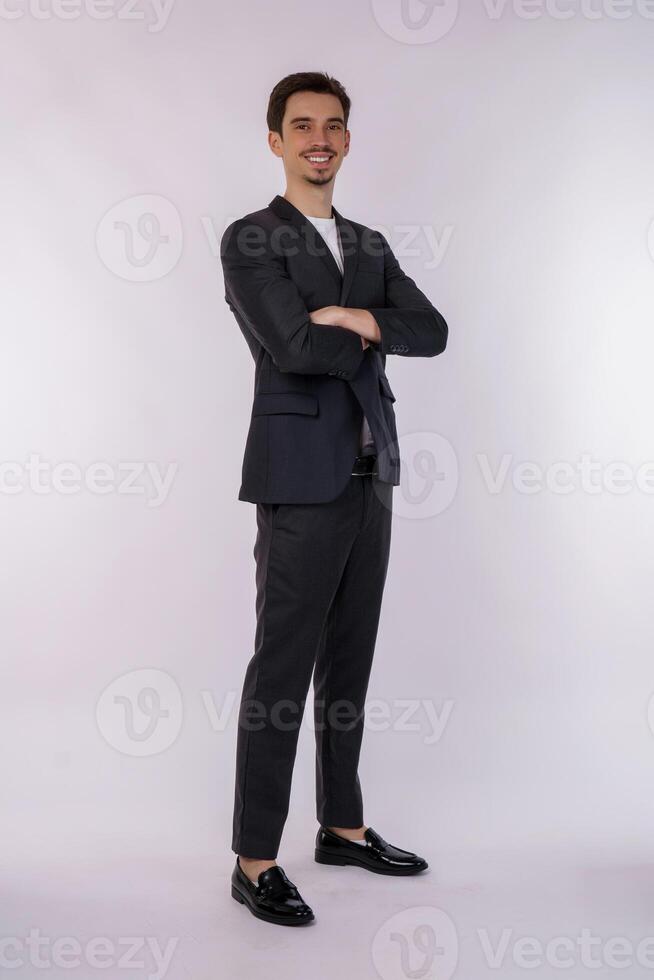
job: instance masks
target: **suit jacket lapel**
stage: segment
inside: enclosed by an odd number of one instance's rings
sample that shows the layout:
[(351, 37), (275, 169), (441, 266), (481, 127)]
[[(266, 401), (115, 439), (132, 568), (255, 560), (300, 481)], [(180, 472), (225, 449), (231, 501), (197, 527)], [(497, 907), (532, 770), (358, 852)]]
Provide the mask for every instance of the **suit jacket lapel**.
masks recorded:
[(336, 281), (342, 287), (338, 305), (345, 306), (347, 296), (351, 287), (357, 267), (359, 246), (355, 230), (349, 222), (332, 206), (332, 211), (339, 233), (343, 250), (344, 271), (342, 275), (329, 247), (312, 222), (308, 220), (304, 214), (281, 195), (277, 195), (269, 204), (278, 216), (292, 223), (299, 231), (307, 248), (308, 254), (313, 257), (319, 257), (325, 264)]
[(333, 214), (340, 234), (344, 258), (344, 271), (339, 306), (346, 306), (346, 300), (353, 282), (358, 264), (359, 244), (356, 232), (352, 225), (332, 207)]

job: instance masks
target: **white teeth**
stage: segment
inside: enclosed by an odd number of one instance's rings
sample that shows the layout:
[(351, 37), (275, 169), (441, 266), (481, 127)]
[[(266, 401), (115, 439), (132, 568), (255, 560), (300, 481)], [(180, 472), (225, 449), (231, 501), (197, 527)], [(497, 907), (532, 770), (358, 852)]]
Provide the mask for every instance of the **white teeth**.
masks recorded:
[(321, 162), (326, 162), (331, 158), (328, 156), (322, 157), (308, 156), (307, 159), (308, 159), (312, 162), (323, 163)]

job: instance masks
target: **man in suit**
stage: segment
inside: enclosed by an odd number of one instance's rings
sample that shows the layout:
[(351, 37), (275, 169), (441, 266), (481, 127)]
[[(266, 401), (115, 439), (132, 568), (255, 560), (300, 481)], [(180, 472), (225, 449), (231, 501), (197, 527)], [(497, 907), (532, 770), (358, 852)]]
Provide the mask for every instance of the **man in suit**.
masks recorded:
[(390, 550), (393, 487), (400, 484), (400, 459), (393, 405), (395, 398), (385, 372), (386, 356), (431, 357), (444, 351), (449, 330), (444, 319), (412, 279), (403, 273), (384, 235), (342, 216), (332, 205), (335, 177), (349, 149), (350, 100), (341, 84), (326, 74), (303, 71), (280, 80), (271, 93), (267, 115), (269, 148), (283, 161), (287, 186), (269, 205), (231, 223), (220, 240), (226, 298), (255, 360), (254, 396), (238, 498), (257, 504), (255, 651), (247, 667), (239, 710), (232, 848), (236, 855), (231, 894), (257, 917), (281, 924), (306, 924), (316, 918), (276, 860), (289, 802), (292, 773), (305, 700), (313, 672), (316, 745), (316, 802), (318, 826), (314, 858), (321, 863), (356, 866), (382, 874), (414, 874), (428, 867), (423, 857), (390, 844), (363, 822), (362, 794), (357, 770), (363, 732), (364, 710)]

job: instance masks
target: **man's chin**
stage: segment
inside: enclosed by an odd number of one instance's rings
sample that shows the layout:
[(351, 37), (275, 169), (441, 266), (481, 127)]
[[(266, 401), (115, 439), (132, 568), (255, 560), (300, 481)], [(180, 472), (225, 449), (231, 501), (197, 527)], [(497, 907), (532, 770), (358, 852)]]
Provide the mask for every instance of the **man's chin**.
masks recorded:
[(315, 186), (322, 186), (329, 183), (329, 182), (333, 181), (335, 175), (326, 176), (312, 175), (304, 175), (305, 181)]

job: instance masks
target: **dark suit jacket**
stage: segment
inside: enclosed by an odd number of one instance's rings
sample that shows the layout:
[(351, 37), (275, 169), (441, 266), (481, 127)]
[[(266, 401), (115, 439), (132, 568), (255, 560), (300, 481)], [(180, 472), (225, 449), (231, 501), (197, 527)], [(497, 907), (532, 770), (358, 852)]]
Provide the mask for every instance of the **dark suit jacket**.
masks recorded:
[[(327, 244), (310, 221), (291, 203), (278, 194), (267, 207), (231, 222), (222, 236), (220, 251), (227, 300), (255, 360), (253, 404), (243, 463), (239, 500), (276, 503), (310, 503), (331, 501), (342, 492), (351, 475), (352, 462), (358, 453), (363, 412), (376, 442), (378, 479), (393, 484), (400, 484), (400, 462), (393, 404), (395, 398), (385, 373), (386, 354), (428, 358), (444, 351), (449, 330), (443, 317), (410, 277), (404, 274), (382, 233), (345, 219), (333, 208), (344, 252), (343, 277)], [(381, 339), (364, 350), (359, 334), (338, 326), (312, 324), (308, 312), (331, 305), (370, 309), (380, 327)]]

